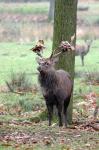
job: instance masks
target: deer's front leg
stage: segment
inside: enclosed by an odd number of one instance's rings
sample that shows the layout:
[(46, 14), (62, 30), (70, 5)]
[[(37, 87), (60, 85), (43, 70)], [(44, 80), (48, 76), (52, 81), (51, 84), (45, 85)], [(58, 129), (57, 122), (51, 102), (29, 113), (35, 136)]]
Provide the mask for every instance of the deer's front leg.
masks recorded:
[(84, 66), (84, 57), (85, 56), (81, 55), (82, 66)]
[(47, 105), (48, 114), (49, 126), (51, 126), (52, 117), (53, 113), (53, 105), (49, 104), (45, 104)]

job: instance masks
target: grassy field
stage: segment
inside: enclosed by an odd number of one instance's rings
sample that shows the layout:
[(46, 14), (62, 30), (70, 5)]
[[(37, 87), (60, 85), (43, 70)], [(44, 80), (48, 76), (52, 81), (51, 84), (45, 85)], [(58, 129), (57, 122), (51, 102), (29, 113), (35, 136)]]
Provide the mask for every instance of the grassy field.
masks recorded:
[[(21, 72), (25, 72), (30, 75), (29, 76), (30, 78), (32, 77), (33, 79), (35, 75), (32, 74), (37, 72), (36, 68), (37, 66), (37, 64), (35, 59), (36, 57), (36, 55), (32, 53), (29, 49), (33, 46), (33, 43), (26, 44), (14, 43), (0, 43), (0, 73), (1, 71), (0, 78), (0, 84), (4, 84), (6, 80), (10, 77), (12, 71), (17, 73), (18, 72), (23, 71)], [(82, 68), (81, 61), (80, 57), (76, 57), (75, 66), (75, 71), (78, 72), (88, 72), (99, 71), (98, 69), (99, 67), (99, 61), (98, 59), (99, 55), (98, 50), (98, 46), (99, 40), (94, 40), (91, 47), (90, 52), (85, 57), (85, 66), (83, 67)], [(51, 49), (52, 45), (51, 41), (49, 41), (45, 43), (47, 50), (45, 50), (45, 56), (49, 56), (51, 52)], [(83, 43), (83, 41), (78, 41), (78, 43)], [(35, 79), (33, 82), (35, 83)]]
[[(4, 133), (6, 135), (10, 138), (12, 137), (12, 140), (8, 140), (10, 142), (2, 141), (0, 149), (14, 149), (17, 147), (20, 149), (34, 149), (38, 150), (45, 149), (62, 150), (67, 149), (65, 150), (71, 149), (76, 150), (81, 149), (81, 150), (85, 149), (87, 150), (90, 145), (90, 150), (98, 150), (98, 144), (97, 142), (98, 136), (97, 132), (90, 131), (86, 132), (86, 139), (85, 136), (85, 131), (81, 130), (82, 131), (71, 129), (59, 129), (56, 125), (51, 128), (48, 128), (46, 118), (46, 114), (42, 114), (42, 111), (45, 110), (45, 104), (41, 94), (37, 90), (36, 93), (27, 93), (23, 96), (15, 94), (9, 93), (0, 93), (0, 111), (5, 113), (0, 116), (0, 121), (1, 125), (0, 132), (0, 140)], [(28, 50), (33, 46), (34, 43), (25, 44), (15, 43), (0, 43), (0, 83), (1, 87), (5, 86), (5, 82), (10, 80), (11, 71), (16, 73), (21, 72), (25, 72), (30, 80), (33, 84), (37, 84), (37, 75), (33, 74), (38, 71), (36, 70), (37, 64), (35, 58), (37, 56)], [(87, 72), (91, 74), (91, 72), (95, 71), (99, 72), (99, 59), (98, 46), (99, 40), (94, 41), (88, 54), (85, 58), (85, 66), (82, 68), (81, 63), (80, 57), (76, 57), (75, 70), (78, 74), (75, 78), (74, 93), (74, 106), (82, 100), (81, 94), (82, 96), (91, 92), (99, 93), (99, 86), (93, 85), (89, 86), (83, 81), (85, 77), (83, 74)], [(45, 56), (49, 56), (51, 49), (52, 44), (50, 40), (44, 43), (47, 47), (47, 50), (45, 52)], [(16, 138), (24, 139), (19, 142)], [(26, 137), (30, 137), (30, 140), (26, 140)], [(84, 117), (88, 117), (88, 113)], [(31, 123), (29, 126), (27, 122)], [(80, 113), (79, 115), (79, 120), (80, 119)], [(77, 42), (82, 42), (81, 40)], [(97, 101), (98, 104), (98, 98)], [(79, 138), (76, 137), (79, 136)], [(92, 140), (90, 140), (93, 139), (93, 143)]]
[[(36, 2), (34, 3), (6, 3), (8, 4), (4, 3), (1, 3), (0, 6), (0, 14), (5, 14), (3, 13), (10, 14), (19, 14), (23, 15), (30, 14), (28, 15), (33, 14), (48, 14), (49, 8), (49, 3), (47, 2)], [(78, 8), (84, 6), (82, 7), (88, 6), (89, 8), (89, 10), (82, 13), (83, 12), (78, 11), (78, 16), (81, 16), (79, 17), (85, 20), (85, 21), (90, 23), (90, 24), (95, 22), (99, 19), (98, 15), (99, 17), (98, 7), (99, 9), (99, 4), (97, 1), (96, 3), (92, 2), (88, 3), (90, 2), (79, 2), (78, 7)]]
[(44, 14), (48, 13), (49, 3), (45, 2), (44, 3), (40, 2), (42, 3), (38, 2), (34, 2), (36, 3), (6, 3), (8, 4), (4, 3), (1, 3), (0, 6), (0, 12), (1, 14), (4, 13), (17, 14), (15, 13), (21, 14), (25, 14), (23, 15), (28, 14), (40, 14), (40, 13)]
[[(25, 72), (30, 81), (34, 84), (37, 84), (37, 76), (36, 74), (37, 72), (36, 67), (37, 69), (37, 64), (35, 59), (36, 57), (36, 55), (29, 50), (33, 45), (33, 43), (26, 44), (12, 43), (0, 43), (0, 84), (1, 86), (5, 86), (5, 82), (10, 80), (11, 78), (11, 73), (20, 73)], [(91, 72), (99, 72), (99, 57), (98, 46), (99, 40), (94, 40), (96, 41), (93, 41), (90, 51), (85, 57), (85, 65), (86, 66), (82, 67), (80, 57), (76, 57), (75, 66), (75, 73), (79, 74), (78, 75), (78, 77), (75, 77), (75, 86), (74, 91), (77, 92), (78, 92), (81, 87), (83, 93), (87, 93), (89, 89), (90, 91), (89, 85), (84, 86), (80, 86), (84, 84), (83, 83), (84, 77), (85, 79), (84, 73), (90, 73), (91, 75)], [(51, 41), (49, 41), (45, 43), (47, 50), (45, 50), (45, 56), (49, 56), (49, 55), (51, 52), (51, 48), (52, 44)], [(99, 88), (98, 86), (91, 86), (91, 91), (95, 90), (95, 92), (98, 92)], [(82, 42), (84, 41), (80, 41), (77, 43)]]
[[(37, 75), (34, 73), (37, 73), (36, 66), (37, 68), (37, 64), (35, 59), (36, 57), (37, 56), (30, 51), (29, 50), (33, 45), (33, 43), (28, 44), (10, 43), (0, 43), (0, 80), (0, 85), (3, 86), (5, 85), (5, 82), (10, 80), (12, 71), (13, 72), (16, 73), (25, 72), (32, 83), (35, 84), (37, 83)], [(98, 61), (99, 56), (98, 49), (98, 45), (99, 41), (98, 40), (93, 42), (90, 52), (86, 57), (85, 55), (85, 66), (83, 67), (81, 66), (81, 62), (80, 57), (76, 57), (75, 68), (75, 72), (78, 73), (78, 77), (76, 78), (75, 79), (75, 87), (74, 91), (77, 93), (81, 87), (83, 93), (88, 93), (86, 92), (90, 91), (89, 85), (83, 86), (82, 79), (83, 81), (85, 77), (83, 74), (80, 78), (80, 74), (95, 72), (99, 72), (99, 59)], [(50, 54), (51, 50), (51, 41), (48, 41), (47, 43), (46, 41), (47, 49), (45, 52), (46, 57), (47, 56)], [(99, 88), (98, 86), (91, 86), (91, 90), (94, 91), (98, 92)]]

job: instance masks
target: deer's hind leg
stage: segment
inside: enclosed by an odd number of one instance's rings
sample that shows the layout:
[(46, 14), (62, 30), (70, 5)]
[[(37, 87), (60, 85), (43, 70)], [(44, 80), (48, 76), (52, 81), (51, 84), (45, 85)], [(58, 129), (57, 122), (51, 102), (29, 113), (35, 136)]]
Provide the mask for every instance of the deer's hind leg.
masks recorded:
[(82, 66), (84, 66), (84, 55), (81, 55), (81, 58)]
[(63, 122), (62, 113), (62, 108), (63, 108), (61, 103), (60, 102), (57, 106), (58, 114), (59, 122), (59, 126), (63, 126)]
[(64, 120), (65, 126), (66, 128), (68, 124), (67, 113), (67, 109), (70, 101), (70, 97), (64, 101), (64, 110), (63, 108)]

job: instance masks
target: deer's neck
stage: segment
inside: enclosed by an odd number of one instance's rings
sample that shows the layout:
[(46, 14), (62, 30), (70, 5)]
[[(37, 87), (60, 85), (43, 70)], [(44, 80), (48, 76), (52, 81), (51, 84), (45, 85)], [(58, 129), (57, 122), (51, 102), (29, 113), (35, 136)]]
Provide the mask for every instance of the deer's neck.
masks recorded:
[(48, 89), (52, 89), (55, 88), (56, 84), (57, 86), (57, 77), (56, 72), (57, 71), (53, 70), (49, 72), (48, 72), (45, 74), (40, 74), (39, 77), (39, 81), (41, 85), (41, 87)]
[(88, 53), (90, 49), (90, 45), (87, 45), (86, 50)]

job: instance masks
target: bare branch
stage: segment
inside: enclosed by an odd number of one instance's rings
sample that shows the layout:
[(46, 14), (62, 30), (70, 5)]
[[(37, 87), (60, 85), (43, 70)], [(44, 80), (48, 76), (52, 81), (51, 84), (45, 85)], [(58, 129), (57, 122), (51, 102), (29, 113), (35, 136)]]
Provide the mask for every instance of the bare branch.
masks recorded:
[(14, 91), (8, 82), (6, 80), (6, 83), (10, 91), (11, 92), (16, 94), (23, 95), (26, 93), (24, 92), (22, 92)]
[(50, 58), (54, 58), (58, 56), (64, 52), (60, 51), (61, 52), (57, 53), (50, 57)]

